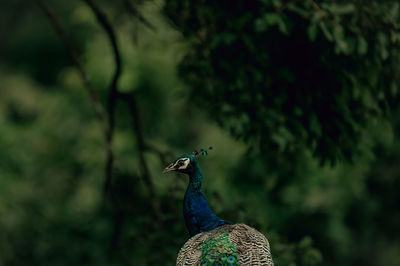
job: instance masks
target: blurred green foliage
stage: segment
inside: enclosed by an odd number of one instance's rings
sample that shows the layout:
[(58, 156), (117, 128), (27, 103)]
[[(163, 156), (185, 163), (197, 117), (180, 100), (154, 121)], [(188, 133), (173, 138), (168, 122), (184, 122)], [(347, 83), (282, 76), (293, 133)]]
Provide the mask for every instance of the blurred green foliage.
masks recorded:
[(308, 149), (323, 162), (327, 161), (334, 162), (338, 159), (351, 160), (355, 154), (362, 152), (361, 140), (364, 129), (373, 120), (384, 116), (398, 98), (400, 46), (400, 5), (398, 1), (360, 1), (356, 0), (343, 3), (336, 1), (285, 1), (281, 0), (247, 1), (215, 1), (167, 0), (164, 8), (165, 12), (189, 42), (191, 48), (180, 66), (182, 76), (192, 87), (192, 99), (207, 108), (210, 116), (234, 135), (251, 144), (253, 148), (275, 155), (271, 150), (282, 153), (286, 160), (298, 150)]
[[(268, 236), (276, 265), (399, 265), (400, 183), (400, 111), (398, 91), (399, 81), (399, 4), (394, 1), (254, 1), (250, 3), (243, 1), (147, 1), (131, 2), (123, 0), (115, 2), (95, 1), (111, 22), (118, 38), (123, 68), (118, 85), (121, 92), (133, 94), (137, 99), (143, 137), (152, 148), (145, 151), (145, 155), (162, 213), (159, 217), (153, 209), (148, 189), (142, 177), (136, 133), (132, 128), (128, 104), (117, 101), (113, 148), (115, 155), (112, 190), (116, 200), (110, 202), (103, 194), (106, 147), (101, 127), (96, 118), (90, 99), (66, 49), (49, 22), (34, 2), (16, 1), (0, 2), (0, 168), (0, 265), (174, 265), (179, 248), (188, 238), (182, 215), (182, 200), (187, 181), (185, 176), (161, 175), (162, 168), (177, 156), (202, 147), (214, 146), (209, 155), (199, 161), (205, 173), (204, 190), (214, 212), (226, 219), (254, 226)], [(45, 1), (77, 48), (80, 59), (103, 104), (108, 100), (108, 87), (115, 65), (108, 39), (89, 7), (82, 1)]]

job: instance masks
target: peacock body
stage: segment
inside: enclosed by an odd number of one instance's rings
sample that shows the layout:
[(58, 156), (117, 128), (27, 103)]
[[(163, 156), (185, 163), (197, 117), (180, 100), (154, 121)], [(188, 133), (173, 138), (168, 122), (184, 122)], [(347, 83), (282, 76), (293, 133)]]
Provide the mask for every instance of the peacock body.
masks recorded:
[(166, 168), (162, 172), (177, 171), (189, 175), (189, 183), (184, 197), (183, 206), (184, 215), (186, 226), (191, 237), (183, 246), (178, 255), (176, 265), (265, 265), (274, 265), (270, 251), (269, 243), (265, 236), (255, 229), (243, 224), (233, 224), (218, 217), (214, 214), (209, 206), (201, 189), (203, 175), (195, 156), (187, 155), (182, 155)]
[(256, 230), (244, 224), (236, 224), (232, 225), (226, 225), (218, 227), (208, 232), (202, 232), (190, 238), (183, 246), (179, 252), (176, 265), (273, 265), (272, 256), (271, 256), (269, 243), (265, 236)]

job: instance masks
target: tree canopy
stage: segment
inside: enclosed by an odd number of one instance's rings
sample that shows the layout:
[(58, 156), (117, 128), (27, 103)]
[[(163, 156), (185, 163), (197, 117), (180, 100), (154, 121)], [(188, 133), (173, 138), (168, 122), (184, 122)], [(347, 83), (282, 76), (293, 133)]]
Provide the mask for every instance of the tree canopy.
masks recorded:
[(237, 137), (244, 139), (262, 152), (284, 153), (291, 157), (295, 150), (309, 149), (319, 160), (335, 162), (339, 157), (349, 161), (359, 151), (363, 133), (371, 121), (386, 116), (392, 105), (398, 102), (400, 41), (399, 9), (400, 5), (397, 1), (370, 1), (366, 4), (359, 1), (347, 1), (343, 4), (336, 1), (239, 1), (234, 4), (230, 1), (189, 1), (171, 0), (166, 2), (164, 11), (186, 38), (192, 49), (187, 53), (180, 66), (181, 75), (192, 88), (192, 99), (207, 109), (211, 117)]

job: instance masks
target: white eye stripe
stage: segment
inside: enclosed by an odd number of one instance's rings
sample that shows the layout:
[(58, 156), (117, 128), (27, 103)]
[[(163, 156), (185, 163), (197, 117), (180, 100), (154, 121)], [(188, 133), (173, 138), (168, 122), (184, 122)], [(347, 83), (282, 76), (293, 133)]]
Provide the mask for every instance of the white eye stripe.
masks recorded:
[(188, 158), (184, 158), (186, 159), (182, 159), (176, 162), (176, 164), (178, 167), (178, 169), (186, 169), (190, 162), (190, 159)]

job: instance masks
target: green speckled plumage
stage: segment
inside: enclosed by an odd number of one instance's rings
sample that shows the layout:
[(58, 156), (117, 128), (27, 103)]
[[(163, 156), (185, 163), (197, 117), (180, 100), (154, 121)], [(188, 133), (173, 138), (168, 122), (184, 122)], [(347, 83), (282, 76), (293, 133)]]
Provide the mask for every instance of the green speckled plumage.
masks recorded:
[(233, 225), (224, 225), (216, 228), (208, 232), (203, 232), (196, 235), (189, 239), (184, 245), (179, 252), (176, 265), (182, 266), (201, 265), (259, 265), (274, 266), (268, 241), (265, 236), (253, 228), (243, 224), (235, 224)]
[(224, 232), (220, 229), (215, 232), (214, 235), (207, 239), (197, 247), (202, 253), (200, 257), (201, 265), (215, 265), (213, 264), (222, 265), (237, 265), (237, 250), (235, 246), (230, 242), (229, 237), (229, 232)]

